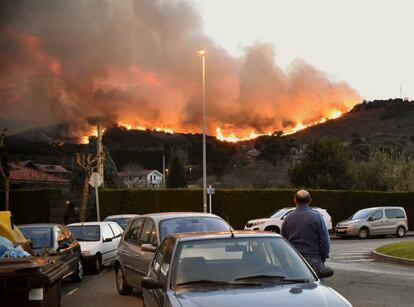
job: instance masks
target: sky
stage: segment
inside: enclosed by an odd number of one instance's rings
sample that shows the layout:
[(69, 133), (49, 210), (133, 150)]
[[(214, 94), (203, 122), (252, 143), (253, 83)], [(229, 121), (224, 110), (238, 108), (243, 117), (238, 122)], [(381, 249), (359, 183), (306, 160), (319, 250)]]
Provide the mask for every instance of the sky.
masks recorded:
[(257, 42), (269, 42), (275, 47), (277, 64), (287, 68), (294, 59), (301, 59), (326, 72), (335, 80), (345, 80), (367, 100), (400, 97), (400, 91), (403, 97), (414, 99), (414, 40), (413, 36), (414, 24), (414, 1), (404, 0), (385, 1), (381, 0), (349, 0), (345, 1), (331, 0), (284, 0), (188, 0), (196, 6), (203, 19), (205, 33), (234, 56), (242, 55), (246, 47)]

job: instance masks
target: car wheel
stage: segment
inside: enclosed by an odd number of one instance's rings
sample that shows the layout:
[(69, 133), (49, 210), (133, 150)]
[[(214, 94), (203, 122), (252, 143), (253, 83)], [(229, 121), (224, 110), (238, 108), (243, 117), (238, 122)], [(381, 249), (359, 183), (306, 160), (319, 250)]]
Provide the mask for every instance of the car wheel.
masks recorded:
[(95, 257), (95, 261), (93, 270), (95, 274), (99, 274), (101, 270), (102, 266), (100, 253), (99, 255), (98, 253)]
[(118, 266), (117, 266), (115, 271), (116, 277), (116, 284), (117, 290), (120, 295), (127, 295), (131, 294), (132, 290), (132, 287), (127, 284), (124, 278), (124, 275), (122, 269)]
[(82, 261), (83, 260), (79, 259), (78, 262), (76, 271), (74, 273), (71, 278), (73, 282), (79, 282), (83, 280), (83, 274), (84, 276)]
[(360, 239), (364, 239), (368, 238), (369, 234), (369, 232), (367, 228), (365, 227), (364, 227), (360, 229), (358, 233), (358, 235)]
[(272, 232), (272, 233), (276, 233), (280, 234), (280, 231), (278, 227), (274, 226), (270, 226), (266, 228), (265, 231)]
[(399, 228), (398, 226), (397, 233), (397, 237), (401, 238), (405, 236), (405, 232), (406, 232), (404, 227), (400, 226)]

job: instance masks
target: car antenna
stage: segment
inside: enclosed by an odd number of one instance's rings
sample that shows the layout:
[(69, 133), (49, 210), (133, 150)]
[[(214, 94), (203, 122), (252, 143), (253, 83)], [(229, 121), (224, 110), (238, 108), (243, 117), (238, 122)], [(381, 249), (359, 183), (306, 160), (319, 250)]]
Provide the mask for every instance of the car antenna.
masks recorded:
[(228, 216), (226, 216), (226, 219), (228, 223), (230, 232), (231, 232), (231, 238), (234, 238), (235, 236), (233, 232), (233, 230), (230, 224), (230, 222)]

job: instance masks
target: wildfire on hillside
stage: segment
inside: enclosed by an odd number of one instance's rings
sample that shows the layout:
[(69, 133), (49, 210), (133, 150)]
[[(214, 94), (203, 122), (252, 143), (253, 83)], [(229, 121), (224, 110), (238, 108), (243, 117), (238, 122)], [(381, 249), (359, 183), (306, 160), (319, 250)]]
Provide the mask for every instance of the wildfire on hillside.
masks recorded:
[[(336, 81), (326, 73), (301, 60), (295, 60), (286, 70), (279, 66), (274, 48), (270, 44), (260, 43), (246, 47), (243, 56), (234, 57), (204, 34), (201, 19), (196, 10), (187, 1), (130, 1), (126, 0), (108, 1), (92, 0), (87, 2), (46, 0), (18, 2), (12, 1), (0, 11), (0, 19), (4, 21), (0, 30), (0, 102), (1, 117), (33, 121), (47, 125), (58, 122), (71, 122), (98, 117), (108, 126), (117, 123), (130, 129), (148, 129), (167, 132), (201, 133), (201, 60), (196, 50), (201, 47), (207, 48), (206, 69), (206, 134), (231, 142), (245, 140), (279, 131), (289, 134), (314, 124), (339, 116), (361, 101), (359, 94), (344, 81)], [(94, 127), (86, 125), (77, 132), (72, 128), (71, 133), (84, 136), (79, 142), (86, 142)], [(91, 18), (91, 16), (105, 16), (105, 18)]]

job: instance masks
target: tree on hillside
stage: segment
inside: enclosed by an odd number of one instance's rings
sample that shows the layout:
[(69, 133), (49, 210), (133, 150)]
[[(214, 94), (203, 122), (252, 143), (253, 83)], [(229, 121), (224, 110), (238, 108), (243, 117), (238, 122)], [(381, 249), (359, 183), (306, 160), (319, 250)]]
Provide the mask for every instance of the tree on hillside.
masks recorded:
[(309, 143), (306, 148), (303, 156), (298, 163), (289, 170), (289, 177), (292, 184), (296, 186), (300, 186), (312, 188), (339, 189), (344, 189), (348, 188), (352, 185), (350, 173), (349, 169), (350, 165), (350, 156), (346, 148), (336, 138), (319, 138)]
[(187, 187), (187, 179), (185, 167), (183, 161), (182, 154), (181, 156), (180, 152), (176, 151), (171, 155), (168, 169), (167, 186), (169, 188), (180, 188)]
[(294, 139), (283, 136), (281, 131), (276, 131), (270, 136), (262, 136), (258, 138), (255, 143), (255, 148), (260, 152), (259, 159), (265, 160), (273, 164), (273, 166), (276, 166), (278, 162), (284, 159), (289, 157), (293, 149), (298, 147), (298, 142)]

